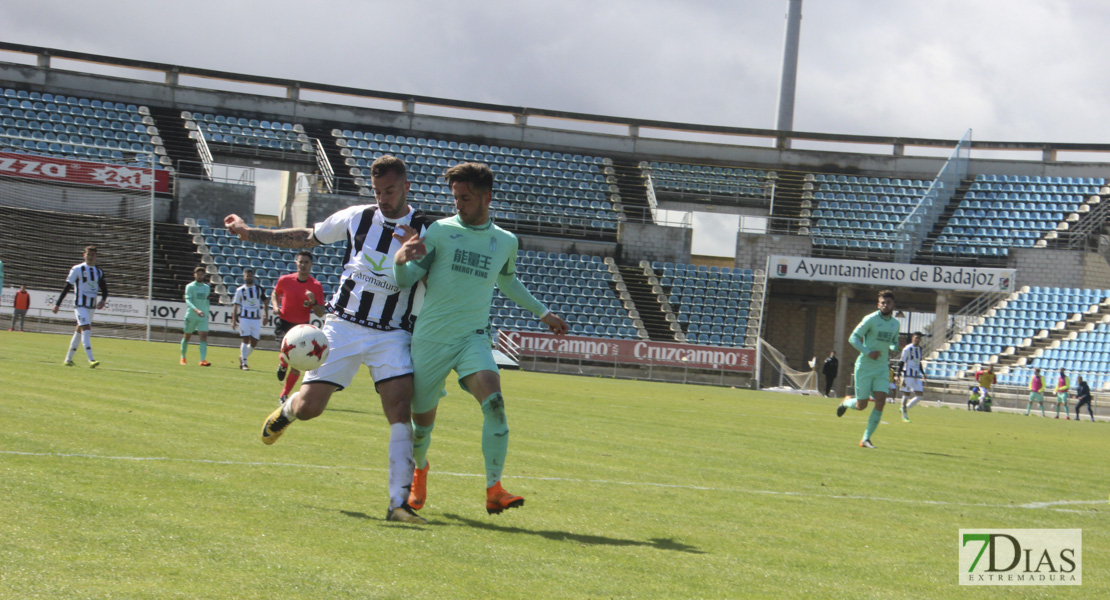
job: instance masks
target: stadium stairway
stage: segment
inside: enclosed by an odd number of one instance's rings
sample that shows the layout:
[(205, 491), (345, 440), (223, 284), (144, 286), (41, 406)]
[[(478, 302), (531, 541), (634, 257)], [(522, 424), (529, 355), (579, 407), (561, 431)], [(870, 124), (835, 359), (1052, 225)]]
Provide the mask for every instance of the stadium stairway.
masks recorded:
[[(663, 308), (647, 279), (642, 267), (635, 265), (617, 265), (620, 274), (637, 312), (644, 325), (650, 340), (657, 341), (673, 342), (678, 340), (665, 317)], [(614, 286), (615, 292), (615, 285), (611, 281), (610, 285)]]
[(780, 233), (796, 233), (798, 228), (790, 224), (802, 217), (804, 174), (796, 171), (779, 171), (777, 182), (775, 186), (774, 205), (774, 210), (770, 227), (771, 232)]
[(635, 222), (649, 223), (653, 221), (647, 198), (647, 190), (642, 171), (637, 162), (613, 159), (613, 168), (623, 210), (628, 220)]
[(965, 179), (960, 184), (955, 194), (939, 217), (931, 230), (926, 236), (918, 253), (921, 256), (928, 256), (930, 261), (932, 260), (933, 250), (937, 240), (963, 200), (973, 182)]
[[(155, 223), (154, 271), (154, 299), (177, 301), (182, 299), (185, 286), (194, 280), (192, 273), (193, 268), (201, 265), (200, 256), (187, 227), (172, 223)], [(213, 292), (212, 300), (216, 301), (217, 297)]]
[(1019, 367), (1029, 364), (1039, 350), (1051, 348), (1059, 342), (1072, 338), (1080, 332), (1089, 329), (1093, 329), (1094, 325), (1110, 319), (1110, 305), (1100, 304), (1096, 312), (1079, 314), (1079, 318), (1069, 317), (1062, 328), (1047, 330), (1047, 335), (1043, 337), (1034, 337), (1029, 346), (1021, 347), (1011, 347), (1004, 350), (997, 358), (997, 367)]
[(181, 111), (177, 110), (153, 106), (149, 106), (150, 113), (163, 139), (163, 143), (167, 154), (171, 158), (174, 167), (178, 173), (197, 178), (203, 174), (203, 168), (196, 150), (196, 143), (188, 137), (188, 132), (185, 128), (185, 122), (181, 117)]
[[(334, 193), (353, 195), (359, 195), (359, 187), (350, 176), (350, 169), (346, 164), (346, 160), (342, 155), (340, 149), (332, 132), (335, 127), (329, 127), (314, 125), (305, 125), (305, 132), (308, 136), (319, 140), (325, 151), (326, 158), (331, 165), (332, 170), (336, 175), (337, 188)], [(342, 130), (342, 125), (335, 125)]]

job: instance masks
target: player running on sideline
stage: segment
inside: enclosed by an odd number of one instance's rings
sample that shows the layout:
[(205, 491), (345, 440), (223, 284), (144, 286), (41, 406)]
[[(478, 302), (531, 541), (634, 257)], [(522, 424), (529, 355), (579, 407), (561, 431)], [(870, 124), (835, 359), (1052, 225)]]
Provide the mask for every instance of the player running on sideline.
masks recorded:
[(1083, 405), (1086, 405), (1090, 417), (1093, 423), (1095, 421), (1092, 408), (1092, 395), (1088, 383), (1084, 380), (1082, 376), (1077, 376), (1077, 385), (1076, 394), (1077, 402), (1076, 409), (1077, 421), (1081, 420), (1080, 417), (1080, 410)]
[(249, 371), (248, 358), (260, 339), (261, 335), (261, 324), (268, 316), (268, 305), (264, 289), (255, 282), (255, 273), (252, 268), (243, 269), (244, 284), (237, 288), (232, 301), (233, 305), (232, 325), (239, 333), (241, 338), (240, 355), (240, 370)]
[(189, 342), (194, 332), (198, 334), (200, 358), (199, 366), (207, 367), (212, 365), (206, 360), (209, 323), (210, 298), (211, 288), (204, 280), (206, 276), (206, 269), (202, 265), (193, 269), (194, 281), (187, 285), (184, 292), (184, 297), (186, 304), (186, 313), (184, 318), (183, 335), (180, 345), (180, 365), (187, 365), (186, 356)]
[(432, 223), (423, 239), (406, 228), (405, 243), (395, 254), (393, 271), (400, 286), (409, 286), (427, 276), (427, 299), (414, 329), (412, 351), (415, 376), (413, 404), (414, 454), (417, 463), (408, 504), (418, 509), (425, 504), (428, 467), (426, 458), (438, 403), (445, 394), (444, 381), (452, 369), (456, 372), (460, 385), (480, 403), (484, 419), (481, 442), (486, 474), (486, 510), (492, 515), (524, 504), (524, 498), (505, 491), (500, 481), (510, 439), (498, 369), (491, 352), (489, 317), (494, 286), (511, 299), (540, 318), (557, 336), (568, 332), (568, 325), (528, 291), (514, 273), (519, 240), (516, 236), (496, 226), (488, 216), (494, 181), (490, 167), (479, 163), (462, 163), (449, 168), (444, 174), (453, 195), (457, 215)]
[[(74, 304), (75, 308), (76, 327), (64, 362), (65, 366), (74, 366), (73, 359), (79, 343), (84, 347), (89, 363), (90, 368), (96, 368), (100, 363), (94, 358), (91, 346), (91, 325), (95, 310), (103, 309), (109, 294), (103, 271), (95, 266), (97, 259), (97, 246), (89, 245), (83, 251), (84, 262), (72, 267), (67, 277), (66, 282), (52, 309), (53, 314), (57, 314), (63, 300), (69, 291), (73, 290), (75, 294)], [(101, 298), (97, 301), (98, 292)]]
[(228, 229), (243, 240), (289, 248), (308, 248), (347, 239), (344, 268), (339, 286), (327, 305), (328, 314), (322, 328), (330, 344), (328, 358), (320, 367), (306, 374), (300, 390), (266, 419), (262, 434), (263, 443), (272, 444), (296, 420), (314, 419), (324, 411), (333, 392), (347, 388), (362, 365), (368, 366), (390, 428), (388, 480), (389, 490), (388, 520), (415, 523), (426, 523), (407, 503), (414, 468), (410, 404), (413, 386), (410, 346), (413, 321), (423, 286), (398, 286), (390, 267), (392, 255), (402, 244), (392, 235), (402, 224), (422, 233), (429, 223), (424, 214), (406, 203), (409, 186), (404, 161), (388, 155), (376, 159), (371, 167), (371, 185), (377, 204), (353, 206), (336, 212), (313, 228), (276, 230), (250, 228), (235, 214), (224, 219)]
[(882, 411), (885, 405), (890, 380), (889, 367), (889, 353), (898, 350), (899, 332), (899, 322), (893, 317), (895, 299), (893, 291), (886, 289), (878, 292), (878, 310), (865, 317), (856, 327), (849, 338), (849, 343), (859, 351), (854, 370), (855, 398), (848, 398), (838, 406), (836, 413), (839, 418), (847, 409), (864, 410), (868, 403), (868, 399), (873, 397), (875, 403), (859, 445), (864, 448), (873, 449), (871, 437), (881, 421)]
[(924, 382), (926, 377), (922, 362), (922, 349), (920, 345), (922, 334), (916, 331), (911, 337), (911, 343), (904, 347), (899, 360), (900, 364), (899, 371), (901, 375), (901, 413), (904, 422), (910, 422), (908, 415), (908, 410), (917, 404), (923, 397)]

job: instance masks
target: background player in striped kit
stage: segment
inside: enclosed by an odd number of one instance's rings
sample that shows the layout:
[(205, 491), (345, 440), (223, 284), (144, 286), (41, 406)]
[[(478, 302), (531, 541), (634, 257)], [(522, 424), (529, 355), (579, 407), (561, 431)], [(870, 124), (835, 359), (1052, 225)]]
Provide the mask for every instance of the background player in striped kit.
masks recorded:
[(261, 335), (261, 324), (269, 316), (267, 298), (264, 289), (254, 281), (255, 271), (251, 268), (243, 269), (244, 284), (236, 289), (233, 299), (232, 325), (241, 335), (240, 357), (240, 370), (249, 371), (248, 358), (250, 354), (257, 345)]
[(908, 415), (908, 409), (916, 405), (923, 397), (924, 382), (926, 377), (922, 363), (923, 351), (920, 345), (922, 334), (916, 331), (911, 337), (911, 342), (904, 347), (901, 353), (899, 372), (901, 376), (901, 409), (902, 417), (905, 422), (910, 422)]
[(328, 315), (322, 328), (331, 345), (326, 363), (307, 374), (300, 390), (266, 419), (262, 432), (263, 443), (272, 444), (295, 420), (309, 420), (323, 413), (333, 392), (347, 388), (362, 365), (368, 366), (390, 427), (388, 520), (418, 523), (426, 522), (407, 503), (414, 470), (411, 401), (413, 382), (410, 351), (411, 333), (423, 286), (398, 286), (392, 271), (393, 254), (402, 244), (393, 235), (402, 224), (423, 233), (429, 223), (423, 213), (413, 209), (406, 203), (409, 186), (404, 162), (388, 154), (375, 160), (371, 167), (371, 186), (378, 204), (353, 206), (337, 212), (310, 229), (263, 230), (247, 227), (236, 214), (225, 218), (227, 229), (244, 240), (290, 248), (309, 248), (346, 239), (344, 270), (338, 289), (327, 304)]
[(184, 297), (186, 304), (186, 312), (183, 325), (183, 337), (180, 343), (180, 365), (187, 365), (186, 356), (189, 342), (193, 333), (198, 333), (200, 359), (199, 366), (206, 367), (211, 366), (210, 362), (206, 360), (207, 350), (207, 339), (209, 327), (210, 296), (211, 288), (204, 280), (206, 276), (206, 267), (198, 266), (193, 270), (194, 280), (185, 287)]
[[(79, 343), (84, 346), (91, 369), (100, 365), (94, 358), (91, 346), (91, 325), (95, 310), (102, 309), (105, 305), (109, 292), (103, 272), (100, 268), (95, 266), (97, 259), (97, 246), (89, 245), (83, 251), (84, 262), (72, 267), (67, 277), (66, 282), (52, 310), (57, 314), (63, 300), (71, 289), (75, 294), (74, 304), (75, 308), (76, 328), (64, 362), (65, 366), (73, 366), (73, 358)], [(97, 301), (98, 293), (101, 298)]]

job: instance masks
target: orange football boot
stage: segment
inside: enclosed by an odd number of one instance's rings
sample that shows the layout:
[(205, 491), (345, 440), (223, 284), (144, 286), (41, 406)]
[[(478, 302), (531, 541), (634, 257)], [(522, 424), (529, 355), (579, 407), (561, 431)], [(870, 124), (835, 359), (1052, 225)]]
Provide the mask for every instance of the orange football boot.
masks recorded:
[(488, 514), (498, 514), (509, 508), (514, 508), (524, 505), (524, 498), (520, 496), (514, 495), (504, 490), (499, 481), (495, 485), (487, 489), (487, 495), (486, 506)]

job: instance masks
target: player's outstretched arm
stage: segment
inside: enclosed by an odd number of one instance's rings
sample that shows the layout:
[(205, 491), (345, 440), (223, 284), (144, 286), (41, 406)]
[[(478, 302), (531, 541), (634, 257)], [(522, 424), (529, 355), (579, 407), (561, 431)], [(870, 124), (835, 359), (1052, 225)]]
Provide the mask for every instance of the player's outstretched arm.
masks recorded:
[(549, 330), (556, 335), (562, 335), (569, 332), (569, 326), (563, 319), (554, 313), (549, 312), (540, 319), (544, 324), (548, 326)]
[(294, 228), (275, 230), (248, 227), (239, 215), (232, 214), (225, 217), (224, 223), (229, 232), (237, 236), (243, 241), (248, 241), (256, 243), (291, 249), (306, 249), (318, 246), (320, 242), (316, 239), (311, 228)]

